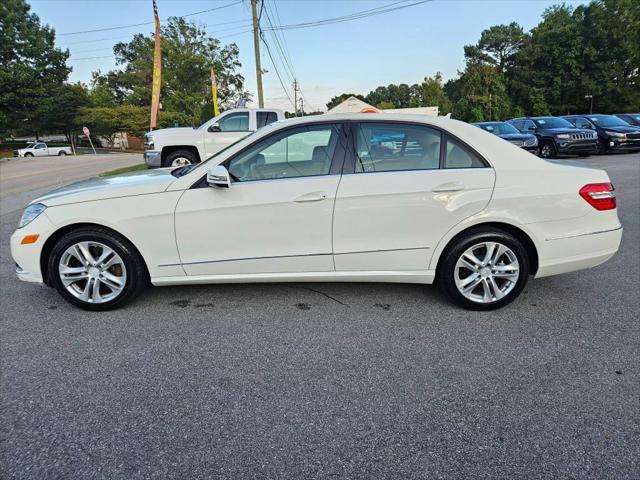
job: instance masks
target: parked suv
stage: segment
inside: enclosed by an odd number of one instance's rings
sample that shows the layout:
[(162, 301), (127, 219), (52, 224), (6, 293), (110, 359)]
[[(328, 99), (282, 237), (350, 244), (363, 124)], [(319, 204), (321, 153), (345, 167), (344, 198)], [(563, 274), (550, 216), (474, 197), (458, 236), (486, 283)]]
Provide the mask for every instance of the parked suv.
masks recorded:
[(609, 151), (627, 151), (640, 150), (640, 127), (633, 126), (624, 120), (614, 115), (609, 115), (593, 114), (591, 115), (572, 115), (561, 117), (567, 120), (578, 128), (596, 130), (598, 137), (598, 153), (605, 153)]
[(523, 133), (519, 131), (511, 124), (504, 122), (478, 122), (472, 124), (503, 139), (532, 153), (538, 153), (538, 141), (535, 135), (531, 133)]
[(616, 114), (614, 115), (618, 117), (625, 121), (631, 125), (636, 126), (640, 126), (640, 113), (627, 113), (625, 114)]
[(548, 116), (541, 116), (539, 117), (525, 117), (512, 119), (507, 121), (522, 132), (533, 133), (538, 139), (540, 147), (540, 156), (544, 158), (553, 158), (560, 154), (577, 155), (585, 157), (597, 151), (597, 133), (592, 130), (584, 129), (579, 129), (563, 118)]

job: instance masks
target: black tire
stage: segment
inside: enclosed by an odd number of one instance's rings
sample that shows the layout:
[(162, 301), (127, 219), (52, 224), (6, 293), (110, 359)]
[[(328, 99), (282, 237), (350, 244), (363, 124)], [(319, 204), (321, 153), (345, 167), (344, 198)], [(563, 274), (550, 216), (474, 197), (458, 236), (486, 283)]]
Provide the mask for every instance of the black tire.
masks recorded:
[(558, 155), (553, 141), (546, 140), (541, 143), (540, 148), (540, 157), (548, 159), (554, 158)]
[(597, 142), (597, 148), (596, 153), (599, 155), (607, 154), (608, 153), (608, 149), (606, 144), (603, 141), (599, 140)]
[[(88, 227), (71, 231), (58, 240), (51, 250), (48, 260), (48, 275), (50, 284), (59, 292), (62, 297), (70, 303), (83, 309), (93, 311), (103, 311), (116, 309), (135, 298), (149, 283), (149, 278), (145, 263), (133, 245), (123, 237), (113, 231), (98, 227)], [(89, 303), (81, 300), (68, 292), (62, 282), (59, 272), (59, 264), (62, 256), (67, 249), (74, 244), (83, 241), (99, 242), (109, 247), (122, 258), (126, 271), (126, 278), (125, 285), (121, 293), (112, 300), (101, 303)]]
[(195, 153), (189, 150), (178, 150), (168, 154), (162, 161), (162, 167), (171, 167), (173, 162), (177, 159), (182, 158), (188, 160), (189, 164), (199, 163), (199, 159)]
[(62, 151), (61, 150), (58, 154), (58, 156), (65, 156), (67, 155), (66, 152)]
[[(452, 302), (461, 307), (470, 310), (477, 310), (484, 311), (497, 309), (506, 306), (518, 297), (526, 285), (530, 272), (530, 261), (526, 250), (520, 241), (508, 232), (495, 228), (488, 229), (480, 227), (469, 231), (454, 239), (443, 253), (438, 268), (436, 279), (436, 283), (442, 291)], [(479, 303), (469, 299), (462, 294), (456, 285), (455, 279), (456, 271), (456, 265), (461, 256), (470, 248), (483, 242), (497, 242), (509, 248), (517, 258), (519, 266), (519, 275), (513, 287), (503, 298), (487, 303)]]
[(28, 152), (24, 154), (24, 157), (33, 157), (34, 155), (32, 153)]

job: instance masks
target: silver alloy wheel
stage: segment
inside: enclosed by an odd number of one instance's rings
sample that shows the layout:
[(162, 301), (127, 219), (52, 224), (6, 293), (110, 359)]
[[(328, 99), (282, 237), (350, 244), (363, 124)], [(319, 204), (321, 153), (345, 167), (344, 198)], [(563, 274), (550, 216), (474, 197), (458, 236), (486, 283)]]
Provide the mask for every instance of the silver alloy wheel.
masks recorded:
[(172, 161), (171, 166), (174, 167), (189, 165), (192, 163), (191, 160), (185, 157), (177, 157)]
[(121, 257), (109, 247), (101, 243), (92, 241), (83, 241), (75, 244), (66, 249), (62, 255), (59, 264), (59, 276), (66, 290), (78, 299), (88, 303), (103, 303), (114, 299), (121, 294), (125, 286), (127, 277), (125, 265)]
[(474, 302), (487, 304), (500, 300), (509, 294), (516, 285), (520, 275), (520, 266), (515, 254), (509, 247), (497, 242), (486, 241), (472, 246), (461, 255), (456, 264), (454, 272), (456, 286), (461, 294), (466, 298)]
[(545, 158), (549, 158), (552, 154), (552, 148), (550, 144), (548, 143), (544, 143), (541, 148), (541, 156)]

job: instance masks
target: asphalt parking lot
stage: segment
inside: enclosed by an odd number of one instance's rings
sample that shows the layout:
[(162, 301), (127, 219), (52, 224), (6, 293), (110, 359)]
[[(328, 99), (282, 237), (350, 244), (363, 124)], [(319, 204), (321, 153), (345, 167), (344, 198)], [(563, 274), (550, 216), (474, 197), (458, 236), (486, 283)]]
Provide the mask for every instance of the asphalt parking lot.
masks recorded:
[(506, 309), (489, 313), (463, 311), (446, 303), (434, 287), (387, 284), (272, 284), (151, 288), (136, 303), (115, 312), (92, 314), (70, 307), (50, 288), (17, 281), (7, 242), (18, 221), (19, 210), (2, 215), (0, 238), (1, 365), (0, 478), (122, 479), (147, 478), (205, 479), (212, 478), (511, 478), (640, 479), (640, 241), (640, 153), (587, 158), (585, 162), (607, 169), (617, 189), (620, 215), (625, 229), (620, 253), (609, 262), (592, 270), (531, 281), (522, 296)]

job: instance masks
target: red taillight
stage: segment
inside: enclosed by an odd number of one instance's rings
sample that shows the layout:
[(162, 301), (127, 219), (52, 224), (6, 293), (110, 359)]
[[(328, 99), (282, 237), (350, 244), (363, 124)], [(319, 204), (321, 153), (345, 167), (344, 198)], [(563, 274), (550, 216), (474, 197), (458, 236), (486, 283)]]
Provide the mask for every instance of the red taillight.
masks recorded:
[(580, 189), (579, 194), (593, 207), (598, 210), (610, 210), (616, 208), (616, 196), (614, 187), (612, 183), (595, 183), (593, 184), (588, 184)]

